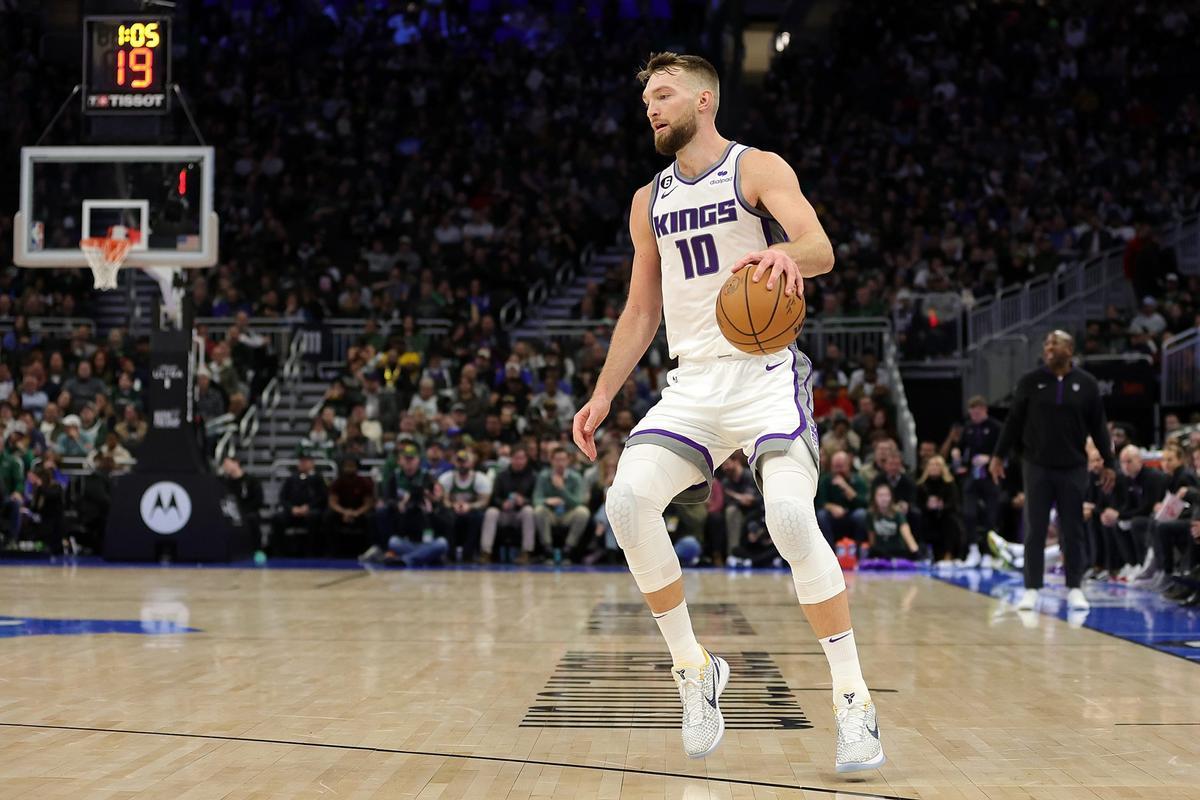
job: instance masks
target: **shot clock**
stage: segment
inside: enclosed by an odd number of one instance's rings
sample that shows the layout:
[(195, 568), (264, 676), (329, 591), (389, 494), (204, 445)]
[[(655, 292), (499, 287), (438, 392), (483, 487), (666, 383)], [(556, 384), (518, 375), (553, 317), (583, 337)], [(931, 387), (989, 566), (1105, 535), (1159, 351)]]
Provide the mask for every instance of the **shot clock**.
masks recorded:
[(89, 16), (84, 19), (83, 111), (92, 114), (163, 114), (169, 112), (171, 68), (170, 18), (143, 16)]

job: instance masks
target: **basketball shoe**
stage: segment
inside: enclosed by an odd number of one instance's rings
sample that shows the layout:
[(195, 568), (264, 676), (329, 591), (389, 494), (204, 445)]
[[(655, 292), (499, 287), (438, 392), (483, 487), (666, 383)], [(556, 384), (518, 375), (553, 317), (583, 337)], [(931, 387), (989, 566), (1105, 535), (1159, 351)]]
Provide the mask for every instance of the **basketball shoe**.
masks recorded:
[(1002, 563), (1006, 568), (1011, 569), (1017, 568), (1015, 564), (1015, 559), (1008, 546), (1008, 542), (996, 532), (992, 530), (987, 531), (987, 542), (989, 549), (994, 557)]
[(842, 695), (835, 706), (835, 716), (837, 731), (835, 765), (837, 773), (845, 773), (869, 770), (881, 767), (886, 761), (880, 737), (875, 705), (869, 700), (855, 701), (855, 692), (850, 692)]
[(682, 729), (682, 739), (685, 752), (689, 758), (697, 759), (705, 757), (714, 751), (722, 739), (725, 729), (724, 719), (719, 708), (719, 698), (729, 681), (729, 667), (725, 660), (705, 650), (706, 662), (703, 667), (677, 666), (672, 668), (672, 675), (678, 688), (683, 708)]

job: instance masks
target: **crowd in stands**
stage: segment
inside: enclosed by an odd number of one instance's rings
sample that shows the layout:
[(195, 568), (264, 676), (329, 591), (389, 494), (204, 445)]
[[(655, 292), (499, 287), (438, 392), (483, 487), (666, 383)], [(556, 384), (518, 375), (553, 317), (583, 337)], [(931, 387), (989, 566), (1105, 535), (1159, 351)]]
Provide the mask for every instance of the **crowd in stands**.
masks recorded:
[[(4, 445), (0, 457), (0, 534), (7, 543), (37, 544), (55, 552), (99, 551), (114, 479), (130, 469), (149, 428), (143, 388), (149, 379), (149, 354), (147, 337), (132, 338), (119, 326), (100, 337), (89, 324), (66, 329), (60, 324), (36, 331), (23, 314), (14, 317), (0, 338), (0, 433)], [(249, 387), (274, 369), (275, 356), (260, 336), (251, 332), (244, 318), (235, 322), (223, 337), (206, 338), (207, 365), (198, 370), (193, 407), (197, 428), (223, 417), (236, 421), (247, 408)]]
[[(247, 519), (270, 515), (270, 551), (358, 555), (415, 564), (438, 560), (599, 561), (619, 558), (602, 502), (625, 437), (657, 398), (667, 361), (657, 345), (615, 399), (595, 464), (582, 463), (569, 443), (570, 417), (591, 392), (624, 296), (628, 261), (588, 288), (574, 316), (598, 322), (578, 340), (510, 341), (499, 310), (563, 263), (616, 239), (629, 197), (661, 164), (651, 151), (632, 71), (657, 40), (648, 21), (530, 3), (502, 16), (500, 4), (328, 4), (211, 6), (189, 19), (188, 37), (205, 45), (206, 59), (180, 61), (178, 73), (207, 137), (219, 148), (217, 182), (223, 263), (195, 277), (189, 293), (198, 315), (233, 319), (228, 337), (209, 337), (194, 406), (204, 420), (245, 413), (279, 357), (249, 321), (264, 316), (308, 326), (336, 316), (370, 320), (305, 434), (299, 467), (272, 510), (236, 459), (221, 468)], [(1081, 355), (1158, 351), (1164, 337), (1197, 323), (1200, 278), (1181, 275), (1155, 229), (1195, 212), (1200, 196), (1200, 106), (1195, 98), (1197, 18), (1177, 3), (951, 4), (865, 0), (841, 5), (826, 43), (789, 47), (774, 61), (755, 103), (728, 96), (721, 123), (725, 133), (780, 153), (792, 163), (838, 251), (835, 272), (804, 284), (811, 317), (891, 316), (906, 355), (940, 354), (954, 344), (943, 323), (996, 290), (1123, 245), (1136, 314), (1114, 307), (1080, 332)], [(986, 405), (974, 402), (945, 443), (926, 443), (911, 470), (901, 459), (889, 376), (869, 351), (851, 362), (833, 345), (814, 357), (813, 410), (822, 432), (818, 519), (830, 541), (852, 540), (859, 555), (983, 564), (988, 531), (1019, 540), (1019, 478), (997, 488), (980, 469), (994, 429)], [(0, 423), (5, 426), (4, 495), (8, 530), (37, 516), (53, 529), (60, 458), (90, 458), (101, 476), (129, 460), (146, 425), (139, 396), (145, 354), (121, 336), (93, 343), (86, 328), (49, 347), (25, 323), (27, 316), (86, 314), (91, 300), (86, 272), (0, 272), (0, 318), (14, 323), (0, 346)], [(737, 453), (722, 466), (707, 504), (670, 506), (669, 528), (688, 563), (777, 564), (754, 478)], [(5, 10), (0, 63), (11, 78), (0, 90), (6, 176), (74, 83), (74, 70), (37, 61), (38, 17)], [(1129, 497), (1141, 471), (1130, 465), (1117, 497), (1096, 500), (1095, 568), (1127, 577), (1163, 535), (1179, 546), (1178, 528), (1145, 525)], [(54, 142), (78, 139), (78, 119), (68, 115), (51, 134)], [(450, 319), (450, 332), (435, 337), (418, 319)], [(0, 259), (7, 255), (11, 220), (0, 214)], [(316, 465), (328, 459), (339, 469), (329, 486)], [(1177, 572), (1180, 563), (1163, 555), (1154, 563)]]
[[(904, 350), (914, 357), (947, 351), (957, 310), (1011, 285), (1054, 272), (1064, 262), (1095, 256), (1196, 211), (1200, 202), (1200, 107), (1193, 87), (1200, 67), (1191, 54), (1200, 19), (1186, 3), (939, 3), (870, 1), (840, 4), (827, 47), (792, 46), (771, 64), (763, 102), (746, 109), (746, 140), (777, 151), (795, 165), (836, 247), (839, 266), (827, 280), (809, 282), (809, 308), (828, 315), (879, 315), (894, 307)], [(1167, 269), (1155, 257), (1126, 262), (1138, 296), (1154, 296), (1174, 325), (1194, 325), (1195, 303), (1183, 302), (1177, 318), (1165, 298)], [(930, 304), (912, 292), (950, 293), (958, 297)], [(1175, 286), (1195, 296), (1196, 284)]]
[[(0, 341), (0, 433), (3, 437), (3, 450), (0, 454), (0, 495), (3, 499), (0, 532), (6, 542), (40, 543), (57, 552), (96, 547), (108, 512), (112, 476), (128, 469), (147, 430), (141, 387), (146, 379), (144, 343), (131, 341), (119, 327), (99, 341), (85, 324), (61, 335), (34, 332), (24, 315), (17, 315)], [(68, 473), (72, 471), (88, 473), (70, 495)]]
[[(218, 146), (217, 207), (222, 219), (222, 266), (198, 279), (192, 293), (201, 315), (250, 314), (311, 322), (330, 317), (446, 317), (475, 331), (500, 308), (589, 246), (613, 240), (632, 192), (657, 169), (632, 78), (635, 63), (667, 32), (686, 41), (705, 14), (702, 3), (649, 4), (642, 12), (620, 4), (330, 3), (207, 7), (176, 34), (204, 47), (205, 59), (180, 59), (175, 68), (208, 139)], [(871, 0), (841, 5), (823, 43), (790, 46), (773, 61), (763, 88), (730, 95), (720, 122), (726, 133), (781, 153), (795, 166), (838, 251), (838, 270), (806, 286), (810, 316), (895, 316), (905, 353), (916, 356), (946, 351), (956, 315), (980, 297), (1126, 243), (1138, 250), (1155, 227), (1195, 212), (1200, 201), (1200, 105), (1193, 90), (1199, 70), (1190, 50), (1200, 21), (1183, 3), (951, 4)], [(0, 131), (12, 170), (17, 147), (34, 139), (74, 82), (74, 66), (40, 62), (35, 55), (43, 23), (36, 13), (5, 10), (0, 64), (12, 78), (0, 93)], [(1137, 298), (1154, 297), (1169, 331), (1195, 321), (1194, 280), (1166, 285), (1171, 268), (1153, 255), (1126, 260)], [(45, 308), (88, 307), (85, 275), (50, 282), (44, 274), (9, 273), (0, 284), (0, 301), (31, 315)], [(1105, 352), (1140, 334), (1100, 323), (1096, 347)], [(591, 294), (583, 310), (597, 319), (614, 313), (612, 292)], [(78, 140), (79, 120), (68, 114), (52, 132), (51, 142)], [(954, 294), (956, 301), (922, 299), (925, 292)], [(0, 257), (12, 232), (1, 228)], [(323, 58), (294, 58), (316, 47)]]

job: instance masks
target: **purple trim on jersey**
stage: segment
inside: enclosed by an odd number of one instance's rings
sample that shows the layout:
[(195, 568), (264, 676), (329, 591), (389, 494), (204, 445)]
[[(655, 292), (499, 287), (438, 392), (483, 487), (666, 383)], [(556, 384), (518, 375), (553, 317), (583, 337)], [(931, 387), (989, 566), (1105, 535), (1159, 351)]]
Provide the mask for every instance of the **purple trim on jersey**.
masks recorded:
[(731, 141), (727, 147), (720, 160), (711, 166), (704, 172), (692, 180), (685, 179), (679, 172), (677, 162), (674, 162), (672, 168), (675, 179), (687, 185), (695, 185), (708, 176), (724, 164), (728, 157), (736, 142)]
[(648, 208), (648, 212), (650, 228), (653, 234), (654, 228), (654, 206), (659, 193), (659, 183), (661, 179), (661, 173), (655, 175), (652, 184), (652, 193)]
[(695, 485), (691, 486), (684, 490), (686, 492), (694, 491), (700, 489), (709, 487), (709, 482), (706, 480)]
[(664, 429), (644, 429), (631, 434), (629, 438), (644, 434), (655, 434), (676, 440), (698, 451), (703, 457), (709, 469), (710, 473), (714, 472), (714, 466), (712, 458), (706, 448), (687, 437)]
[(765, 238), (766, 244), (768, 248), (773, 244), (773, 239), (770, 227), (770, 223), (767, 218), (760, 218), (763, 233)]
[(741, 157), (752, 148), (746, 148), (741, 151), (735, 159), (734, 174), (734, 183), (735, 195), (740, 205), (748, 212), (756, 216), (767, 220), (774, 221), (774, 218), (749, 204), (741, 191), (739, 166)]
[[(808, 428), (808, 415), (801, 403), (800, 398), (801, 383), (799, 377), (798, 365), (799, 351), (794, 346), (791, 350), (793, 357), (793, 366), (794, 400), (800, 419), (799, 427), (789, 434), (773, 433), (760, 436), (755, 442), (749, 461), (752, 467), (757, 458), (759, 447), (768, 440), (780, 439), (793, 441), (804, 433)], [(809, 393), (809, 384), (812, 374), (812, 365), (810, 359), (804, 358), (809, 368), (804, 380), (805, 393)]]

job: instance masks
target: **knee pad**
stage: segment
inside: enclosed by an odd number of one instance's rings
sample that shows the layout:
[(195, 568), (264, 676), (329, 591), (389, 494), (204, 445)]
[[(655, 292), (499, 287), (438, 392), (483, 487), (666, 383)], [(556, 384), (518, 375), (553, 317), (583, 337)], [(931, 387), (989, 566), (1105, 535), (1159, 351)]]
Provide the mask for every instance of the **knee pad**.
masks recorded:
[(821, 533), (812, 504), (796, 497), (784, 496), (765, 503), (765, 518), (767, 529), (773, 542), (783, 558), (790, 563), (803, 561), (810, 557), (816, 549), (816, 541), (825, 542), (824, 537)]
[(683, 458), (663, 448), (650, 445), (640, 445), (625, 450), (621, 457), (616, 475), (605, 499), (605, 512), (618, 544), (624, 551), (627, 563), (641, 591), (647, 594), (663, 589), (681, 577), (681, 569), (662, 516), (664, 509), (679, 492), (704, 479), (697, 469)]
[(762, 473), (767, 529), (779, 553), (790, 565), (798, 599), (801, 604), (816, 604), (832, 598), (845, 590), (844, 576), (835, 556), (819, 527), (813, 502), (816, 488), (817, 474), (815, 462), (802, 441), (796, 441), (788, 452), (764, 457)]

